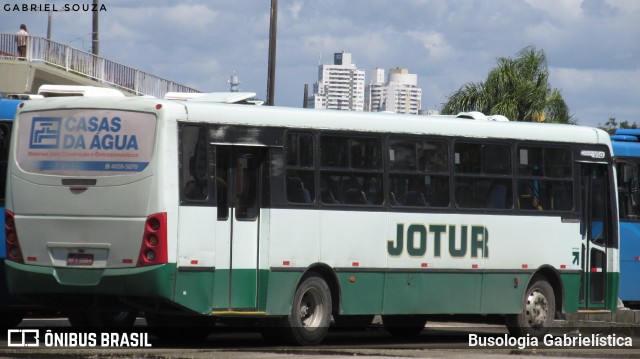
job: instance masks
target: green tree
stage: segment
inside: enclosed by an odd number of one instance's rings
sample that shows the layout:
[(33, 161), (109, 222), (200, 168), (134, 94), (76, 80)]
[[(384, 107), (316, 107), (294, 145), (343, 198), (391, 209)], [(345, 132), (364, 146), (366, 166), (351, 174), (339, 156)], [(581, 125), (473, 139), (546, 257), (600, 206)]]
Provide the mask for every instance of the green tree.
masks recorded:
[(629, 123), (629, 121), (624, 120), (618, 123), (615, 118), (609, 118), (607, 122), (603, 125), (598, 124), (598, 128), (599, 128), (609, 133), (609, 134), (613, 134), (617, 129), (637, 129), (639, 125), (635, 122), (631, 123)]
[(478, 111), (488, 115), (498, 114), (503, 115), (514, 121), (569, 123), (576, 123), (569, 114), (569, 109), (559, 90), (551, 88), (548, 80), (549, 76), (546, 56), (543, 50), (537, 51), (535, 47), (531, 45), (519, 51), (516, 58), (498, 58), (497, 66), (490, 71), (485, 82), (464, 84), (460, 89), (449, 96), (441, 111), (444, 114), (455, 114), (459, 112)]

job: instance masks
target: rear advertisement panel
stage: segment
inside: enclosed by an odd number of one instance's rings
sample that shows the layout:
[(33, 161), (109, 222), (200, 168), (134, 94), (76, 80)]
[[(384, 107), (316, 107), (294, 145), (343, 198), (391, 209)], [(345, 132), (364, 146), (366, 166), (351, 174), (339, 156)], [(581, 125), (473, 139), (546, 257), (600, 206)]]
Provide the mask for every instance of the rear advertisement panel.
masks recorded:
[(51, 175), (78, 176), (107, 176), (141, 172), (147, 167), (152, 157), (155, 133), (156, 118), (154, 114), (116, 110), (92, 109), (75, 109), (21, 113), (19, 120), (16, 155), (18, 165), (26, 172)]

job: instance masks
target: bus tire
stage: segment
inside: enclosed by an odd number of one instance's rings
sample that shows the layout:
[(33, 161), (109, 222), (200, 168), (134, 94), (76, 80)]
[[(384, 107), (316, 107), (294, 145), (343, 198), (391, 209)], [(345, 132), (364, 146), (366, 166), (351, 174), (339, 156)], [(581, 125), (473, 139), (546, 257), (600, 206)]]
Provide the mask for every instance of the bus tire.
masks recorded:
[(317, 345), (324, 339), (328, 331), (330, 324), (332, 310), (332, 306), (330, 290), (325, 280), (317, 274), (312, 274), (305, 279), (297, 288), (293, 298), (291, 314), (284, 318), (280, 329), (284, 339), (291, 344), (304, 346), (311, 345)]
[(506, 324), (510, 334), (516, 336), (522, 337), (527, 335), (540, 338), (547, 334), (553, 325), (555, 312), (555, 300), (554, 291), (551, 285), (544, 279), (539, 279), (534, 281), (526, 290), (521, 311), (519, 314), (506, 315)]
[(427, 320), (426, 316), (420, 315), (383, 315), (382, 318), (385, 329), (392, 335), (399, 338), (414, 338), (419, 336), (425, 327)]

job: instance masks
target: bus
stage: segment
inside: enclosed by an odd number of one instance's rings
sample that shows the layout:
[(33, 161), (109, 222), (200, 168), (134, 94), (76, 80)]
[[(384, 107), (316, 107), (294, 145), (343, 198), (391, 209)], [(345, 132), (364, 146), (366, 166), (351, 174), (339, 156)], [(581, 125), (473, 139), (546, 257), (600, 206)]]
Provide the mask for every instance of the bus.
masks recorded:
[[(0, 215), (3, 223), (4, 221), (5, 182), (7, 171), (7, 165), (13, 121), (16, 113), (17, 107), (23, 100), (10, 99), (9, 98), (0, 99), (0, 203), (1, 211)], [(23, 301), (9, 294), (5, 278), (4, 263), (6, 257), (5, 246), (0, 247), (0, 328), (9, 328), (17, 326), (23, 319), (30, 306)], [(0, 236), (3, 244), (5, 241), (5, 234), (3, 230)]]
[(640, 194), (639, 174), (640, 154), (640, 129), (618, 129), (611, 137), (617, 171), (618, 194), (619, 198), (620, 232), (620, 282), (619, 297), (627, 307), (638, 309), (640, 305)]
[(10, 154), (5, 228), (7, 233), (7, 271), (10, 290), (33, 301), (93, 313), (108, 310), (141, 310), (150, 325), (188, 323), (199, 318), (212, 318), (223, 323), (260, 323), (265, 337), (299, 345), (316, 345), (324, 339), (331, 323), (366, 325), (378, 314), (390, 333), (399, 336), (418, 336), (431, 316), (448, 315), (502, 317), (512, 335), (544, 336), (557, 318), (579, 310), (615, 311), (618, 292), (619, 268), (616, 180), (609, 137), (601, 130), (578, 126), (478, 120), (448, 116), (426, 116), (251, 106), (210, 101), (203, 97), (180, 100), (144, 98), (54, 98), (25, 104), (18, 112)]

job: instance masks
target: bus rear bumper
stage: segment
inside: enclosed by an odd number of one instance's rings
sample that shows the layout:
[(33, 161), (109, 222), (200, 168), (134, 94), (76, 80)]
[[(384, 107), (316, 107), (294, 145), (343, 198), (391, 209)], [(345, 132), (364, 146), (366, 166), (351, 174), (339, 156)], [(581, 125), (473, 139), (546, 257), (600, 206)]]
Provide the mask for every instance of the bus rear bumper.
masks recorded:
[(175, 277), (175, 265), (169, 264), (137, 268), (95, 269), (65, 268), (48, 267), (29, 265), (6, 261), (5, 266), (7, 277), (7, 284), (10, 293), (23, 297), (40, 304), (55, 306), (64, 306), (66, 301), (75, 302), (72, 297), (84, 298), (97, 297), (101, 295), (113, 297), (135, 297), (153, 299), (172, 300)]

